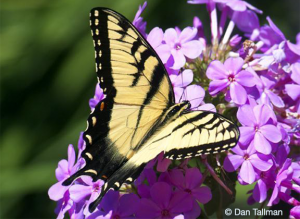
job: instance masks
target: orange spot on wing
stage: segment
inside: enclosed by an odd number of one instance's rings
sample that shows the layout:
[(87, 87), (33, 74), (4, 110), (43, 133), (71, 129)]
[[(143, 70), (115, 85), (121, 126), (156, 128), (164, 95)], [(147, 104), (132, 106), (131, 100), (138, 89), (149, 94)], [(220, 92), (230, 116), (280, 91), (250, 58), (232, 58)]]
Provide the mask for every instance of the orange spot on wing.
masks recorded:
[(104, 107), (104, 106), (105, 105), (103, 101), (100, 106), (100, 110), (103, 111)]

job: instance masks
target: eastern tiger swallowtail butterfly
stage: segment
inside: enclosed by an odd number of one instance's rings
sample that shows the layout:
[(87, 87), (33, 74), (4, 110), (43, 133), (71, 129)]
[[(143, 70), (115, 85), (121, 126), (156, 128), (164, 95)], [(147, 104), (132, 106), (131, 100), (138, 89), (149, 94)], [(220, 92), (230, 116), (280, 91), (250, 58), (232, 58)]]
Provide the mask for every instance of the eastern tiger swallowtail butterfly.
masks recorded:
[(207, 111), (190, 111), (190, 102), (186, 101), (176, 104), (173, 91), (172, 85), (163, 64), (154, 50), (133, 25), (122, 15), (112, 10), (104, 8), (93, 8), (90, 14), (90, 25), (94, 43), (97, 75), (99, 83), (105, 94), (106, 98), (99, 102), (88, 118), (88, 126), (83, 136), (86, 143), (86, 149), (81, 153), (87, 164), (65, 181), (63, 185), (69, 185), (77, 178), (82, 175), (90, 175), (94, 181), (101, 179), (105, 181), (101, 194), (90, 206), (91, 212), (95, 209), (105, 193), (110, 189), (119, 189), (123, 183), (132, 183), (139, 175), (147, 163), (164, 150), (165, 157), (172, 159), (182, 159), (207, 154), (213, 154), (225, 151), (237, 144), (239, 133), (237, 126), (232, 122), (219, 114)]

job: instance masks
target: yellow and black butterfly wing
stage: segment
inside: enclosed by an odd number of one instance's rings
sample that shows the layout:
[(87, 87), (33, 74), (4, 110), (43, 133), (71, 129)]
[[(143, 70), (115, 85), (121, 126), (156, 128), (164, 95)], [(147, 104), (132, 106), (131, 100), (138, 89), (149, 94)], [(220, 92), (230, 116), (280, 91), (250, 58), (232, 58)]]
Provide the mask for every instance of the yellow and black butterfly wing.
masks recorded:
[(134, 165), (138, 166), (145, 162), (147, 162), (152, 159), (157, 155), (157, 151), (164, 151), (167, 158), (172, 159), (181, 159), (199, 156), (205, 154), (213, 154), (225, 151), (235, 146), (239, 138), (239, 131), (237, 126), (231, 121), (221, 115), (220, 114), (208, 111), (190, 111), (182, 114), (176, 119), (168, 123), (149, 139), (142, 149), (129, 160)]
[(96, 64), (96, 70), (99, 83), (106, 97), (95, 108), (88, 119), (88, 127), (83, 136), (86, 143), (86, 148), (81, 155), (86, 161), (85, 167), (66, 180), (65, 185), (71, 184), (73, 180), (81, 175), (88, 175), (92, 176), (94, 180), (100, 179), (104, 180), (108, 178), (129, 159), (134, 155), (139, 148), (140, 143), (150, 136), (161, 119), (163, 114), (174, 102), (174, 96), (172, 87), (167, 73), (163, 65), (155, 52), (143, 37), (129, 21), (121, 15), (109, 9), (101, 8), (96, 8), (91, 10), (90, 17), (90, 25), (94, 43)]

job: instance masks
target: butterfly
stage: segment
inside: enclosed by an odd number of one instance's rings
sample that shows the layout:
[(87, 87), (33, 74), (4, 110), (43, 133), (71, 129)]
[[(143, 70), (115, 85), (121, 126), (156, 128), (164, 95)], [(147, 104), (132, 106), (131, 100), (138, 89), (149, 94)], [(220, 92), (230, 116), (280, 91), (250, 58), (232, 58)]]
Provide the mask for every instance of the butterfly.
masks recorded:
[(65, 186), (69, 185), (77, 178), (83, 175), (91, 176), (94, 182), (99, 179), (106, 181), (100, 195), (89, 207), (90, 213), (94, 210), (108, 190), (113, 189), (118, 190), (123, 183), (132, 183), (139, 175), (147, 163), (163, 151), (165, 157), (173, 160), (193, 157), (205, 154), (213, 154), (225, 151), (236, 145), (239, 137), (239, 130), (235, 124), (221, 115), (208, 111), (191, 111), (189, 101), (175, 103), (173, 88), (165, 68), (157, 54), (138, 30), (122, 15), (110, 9), (102, 8), (93, 8), (90, 14), (90, 24), (95, 50), (96, 70), (99, 83), (106, 97), (97, 104), (87, 120), (88, 125), (83, 137), (86, 143), (86, 147), (81, 156), (85, 159), (86, 165), (63, 182)]

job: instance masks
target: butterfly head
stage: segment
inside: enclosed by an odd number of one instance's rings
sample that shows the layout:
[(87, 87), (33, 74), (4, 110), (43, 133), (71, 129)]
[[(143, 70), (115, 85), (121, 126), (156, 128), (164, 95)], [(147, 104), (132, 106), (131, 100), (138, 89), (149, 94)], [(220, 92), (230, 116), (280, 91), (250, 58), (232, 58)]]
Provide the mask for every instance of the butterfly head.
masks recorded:
[(190, 102), (189, 101), (185, 101), (174, 105), (171, 107), (170, 108), (167, 113), (167, 117), (170, 118), (176, 118), (180, 115), (185, 111), (189, 110), (191, 106)]

